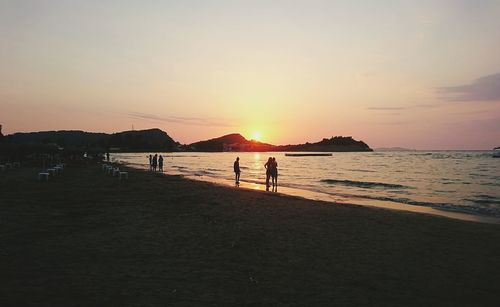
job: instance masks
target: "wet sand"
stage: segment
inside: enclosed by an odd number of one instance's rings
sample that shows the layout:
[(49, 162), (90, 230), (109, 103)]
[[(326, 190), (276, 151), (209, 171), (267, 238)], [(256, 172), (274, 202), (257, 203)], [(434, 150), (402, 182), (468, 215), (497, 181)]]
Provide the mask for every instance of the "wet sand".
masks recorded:
[(18, 169), (0, 173), (0, 306), (67, 306), (286, 306), (379, 305), (383, 306), (462, 305), (497, 305), (500, 298), (500, 225), (462, 221), (416, 213), (329, 203), (190, 180), (177, 176), (166, 176), (130, 169), (130, 180), (123, 182), (104, 174), (98, 165), (83, 167), (68, 167), (62, 176), (48, 182), (37, 182), (35, 169)]
[[(437, 209), (430, 207), (412, 205), (386, 201), (354, 197), (347, 198), (339, 195), (329, 194), (313, 191), (280, 186), (278, 192), (284, 196), (294, 196), (311, 200), (317, 200), (332, 203), (339, 203), (372, 207), (395, 210), (434, 215), (466, 221), (471, 221), (494, 224), (500, 224), (500, 218), (476, 214), (471, 214), (457, 211)], [(198, 181), (210, 182), (226, 186), (235, 186), (234, 181), (207, 176), (183, 176), (187, 178)], [(265, 183), (260, 184), (247, 182), (242, 181), (238, 186), (241, 188), (246, 189), (262, 191), (266, 190)]]

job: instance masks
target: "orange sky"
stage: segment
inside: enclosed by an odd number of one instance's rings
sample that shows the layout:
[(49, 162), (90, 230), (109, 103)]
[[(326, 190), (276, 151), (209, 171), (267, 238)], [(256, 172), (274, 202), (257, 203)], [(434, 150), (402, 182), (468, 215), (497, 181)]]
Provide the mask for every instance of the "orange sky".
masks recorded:
[(74, 129), (107, 132), (158, 127), (166, 131), (176, 140), (186, 143), (239, 131), (249, 138), (258, 131), (264, 141), (277, 144), (302, 143), (336, 135), (348, 135), (365, 141), (372, 147), (398, 146), (421, 149), (489, 149), (500, 144), (500, 5), (497, 1), (481, 1), (481, 5), (471, 1), (401, 1), (381, 4), (368, 1), (194, 1), (171, 3), (164, 1), (125, 1), (103, 3), (99, 1), (1, 1), (0, 9), (0, 122), (4, 127), (3, 132)]

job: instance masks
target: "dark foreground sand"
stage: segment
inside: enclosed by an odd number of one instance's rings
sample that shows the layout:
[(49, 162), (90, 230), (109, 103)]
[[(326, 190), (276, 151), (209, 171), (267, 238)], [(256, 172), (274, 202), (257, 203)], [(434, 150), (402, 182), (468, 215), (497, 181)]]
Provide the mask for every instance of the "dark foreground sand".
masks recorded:
[(0, 174), (0, 305), (5, 306), (156, 306), (357, 306), (361, 305), (404, 306), (445, 305), (498, 306), (500, 299), (500, 226), (459, 221), (439, 217), (345, 205), (334, 205), (272, 194), (217, 186), (209, 183), (189, 181), (181, 178), (134, 171), (127, 183), (119, 183), (116, 179), (103, 174), (98, 166), (68, 167), (63, 176), (47, 183), (37, 183), (34, 169), (13, 170)]

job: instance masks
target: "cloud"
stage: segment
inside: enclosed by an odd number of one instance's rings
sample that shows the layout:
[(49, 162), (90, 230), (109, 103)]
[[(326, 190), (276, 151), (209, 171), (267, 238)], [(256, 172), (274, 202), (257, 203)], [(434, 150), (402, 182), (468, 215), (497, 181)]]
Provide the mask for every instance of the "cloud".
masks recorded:
[(135, 112), (126, 113), (128, 117), (143, 120), (149, 120), (170, 123), (175, 123), (187, 125), (202, 126), (210, 126), (227, 127), (231, 127), (231, 125), (208, 119), (201, 118), (195, 117), (189, 117), (169, 116), (165, 117), (152, 114), (143, 113)]
[(414, 122), (407, 120), (409, 121), (384, 121), (382, 122), (378, 121), (372, 122), (372, 124), (386, 126), (401, 126), (411, 124)]
[[(364, 108), (367, 110), (374, 111), (400, 111), (414, 109), (422, 109), (435, 108), (438, 106), (434, 104), (430, 104), (424, 103), (423, 104), (419, 104), (406, 106), (398, 107), (390, 107), (382, 106), (368, 107)], [(394, 112), (390, 114), (399, 114), (401, 113), (394, 113)]]
[(495, 74), (482, 77), (476, 80), (470, 84), (455, 86), (447, 87), (443, 87), (437, 88), (438, 92), (442, 94), (444, 99), (448, 101), (500, 101), (500, 73)]
[(404, 110), (408, 108), (406, 107), (368, 107), (365, 109), (369, 110), (380, 111), (389, 111)]
[(435, 104), (429, 104), (425, 103), (423, 104), (418, 104), (414, 106), (415, 108), (426, 109), (431, 108), (435, 108), (439, 106)]

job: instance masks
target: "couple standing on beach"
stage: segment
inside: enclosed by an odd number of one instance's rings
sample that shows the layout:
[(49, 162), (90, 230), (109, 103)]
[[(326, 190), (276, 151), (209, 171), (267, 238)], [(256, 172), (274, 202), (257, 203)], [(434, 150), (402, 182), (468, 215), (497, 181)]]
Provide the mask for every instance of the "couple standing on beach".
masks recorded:
[(270, 186), (269, 182), (271, 178), (272, 180), (272, 190), (273, 192), (277, 192), (278, 182), (278, 165), (276, 160), (275, 157), (269, 157), (268, 160), (264, 166), (266, 169), (266, 190), (268, 191)]
[[(277, 167), (278, 165), (275, 158), (273, 157), (269, 157), (269, 158), (265, 165), (264, 166), (266, 169), (266, 190), (269, 191), (270, 183), (270, 179), (272, 179), (273, 192), (277, 192), (278, 182), (278, 171)], [(239, 157), (237, 157), (235, 162), (233, 166), (235, 175), (235, 182), (237, 186), (239, 186), (240, 176), (241, 172), (239, 164)]]
[(150, 171), (157, 171), (157, 166), (159, 172), (163, 172), (163, 159), (162, 155), (158, 156), (156, 153), (153, 157), (150, 153), (149, 158)]

